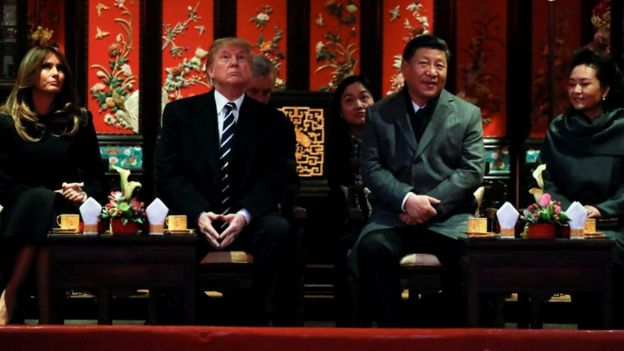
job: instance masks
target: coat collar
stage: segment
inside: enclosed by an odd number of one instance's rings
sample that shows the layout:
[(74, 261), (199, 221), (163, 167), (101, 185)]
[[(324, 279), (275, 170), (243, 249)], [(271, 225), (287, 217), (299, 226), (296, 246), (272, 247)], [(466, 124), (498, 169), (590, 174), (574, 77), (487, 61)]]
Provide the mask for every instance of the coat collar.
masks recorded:
[(219, 170), (219, 139), (218, 130), (217, 109), (214, 94), (214, 90), (209, 92), (198, 97), (197, 103), (193, 105), (190, 111), (192, 116), (190, 116), (197, 134), (201, 150), (201, 156), (207, 160), (211, 168), (215, 172)]
[(232, 159), (235, 159), (241, 152), (244, 148), (246, 140), (251, 140), (252, 135), (251, 134), (257, 131), (257, 126), (258, 118), (256, 118), (255, 113), (259, 110), (251, 105), (253, 104), (251, 98), (245, 95), (245, 97), (240, 107), (238, 119), (234, 133), (234, 138), (232, 146)]
[(451, 107), (450, 103), (454, 100), (454, 96), (444, 89), (441, 93), (436, 107), (429, 123), (425, 130), (417, 147), (415, 157), (419, 157), (431, 142), (433, 138), (443, 127), (451, 111)]
[(410, 117), (407, 108), (412, 108), (405, 103), (405, 98), (406, 90), (401, 91), (393, 96), (396, 101), (395, 107), (397, 105), (396, 116), (402, 116), (394, 121), (400, 130), (408, 145), (415, 153), (415, 158), (421, 155), (433, 139), (433, 138), (443, 126), (450, 113), (451, 109), (450, 103), (454, 100), (454, 96), (445, 90), (442, 90), (436, 107), (430, 121), (425, 130), (419, 142), (416, 141), (410, 122)]
[(393, 97), (397, 102), (393, 105), (397, 106), (397, 111), (392, 114), (396, 115), (401, 117), (396, 118), (396, 123), (403, 136), (407, 142), (409, 147), (414, 151), (417, 149), (417, 143), (411, 125), (410, 118), (410, 114), (407, 109), (413, 107), (405, 102), (411, 100), (406, 96), (407, 92), (407, 88), (404, 87), (401, 91), (393, 96)]

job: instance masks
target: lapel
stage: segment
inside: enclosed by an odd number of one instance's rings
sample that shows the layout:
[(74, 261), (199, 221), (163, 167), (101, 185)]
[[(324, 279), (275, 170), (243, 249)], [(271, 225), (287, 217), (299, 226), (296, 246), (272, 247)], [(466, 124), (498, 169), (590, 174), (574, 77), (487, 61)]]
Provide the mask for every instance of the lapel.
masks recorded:
[(236, 159), (243, 149), (246, 143), (251, 140), (251, 135), (256, 129), (255, 125), (256, 125), (258, 119), (255, 115), (249, 97), (245, 96), (238, 115), (238, 119), (235, 128), (232, 145), (232, 159)]
[(201, 154), (205, 158), (214, 172), (218, 172), (220, 168), (219, 163), (219, 141), (216, 105), (214, 97), (214, 89), (210, 92), (202, 95), (198, 97), (198, 103), (193, 105), (190, 117), (192, 120), (200, 142)]
[(445, 90), (443, 90), (438, 100), (438, 103), (429, 123), (423, 134), (416, 150), (415, 158), (420, 156), (431, 142), (434, 136), (436, 136), (443, 127), (446, 120), (450, 114), (451, 108), (450, 103), (453, 99), (453, 96)]
[(395, 123), (409, 146), (413, 152), (417, 149), (417, 145), (415, 137), (411, 127), (410, 118), (405, 101), (404, 91), (401, 91), (393, 96), (394, 102), (392, 105), (396, 110), (390, 115), (397, 116)]

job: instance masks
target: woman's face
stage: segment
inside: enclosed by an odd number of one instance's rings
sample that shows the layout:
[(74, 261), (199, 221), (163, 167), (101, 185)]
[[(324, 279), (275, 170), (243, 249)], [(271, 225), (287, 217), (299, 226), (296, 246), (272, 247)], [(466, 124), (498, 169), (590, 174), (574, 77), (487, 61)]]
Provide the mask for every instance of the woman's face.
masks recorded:
[(602, 107), (601, 103), (603, 96), (607, 95), (609, 88), (601, 88), (600, 82), (596, 76), (596, 69), (586, 64), (581, 64), (573, 68), (570, 74), (568, 82), (568, 96), (573, 107), (587, 116), (592, 118), (596, 117), (602, 113)]
[(340, 100), (342, 116), (349, 125), (364, 125), (366, 109), (374, 103), (374, 100), (371, 94), (361, 82), (354, 82), (348, 86), (343, 93)]
[(49, 53), (44, 60), (42, 64), (40, 73), (35, 85), (34, 90), (38, 92), (55, 94), (60, 92), (62, 90), (65, 78), (65, 69), (60, 59), (53, 53)]

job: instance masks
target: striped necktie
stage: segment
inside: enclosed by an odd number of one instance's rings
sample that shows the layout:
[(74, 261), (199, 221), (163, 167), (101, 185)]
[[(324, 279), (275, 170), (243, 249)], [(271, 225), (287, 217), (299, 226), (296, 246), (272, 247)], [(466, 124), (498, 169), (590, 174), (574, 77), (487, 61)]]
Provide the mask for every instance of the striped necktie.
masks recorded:
[[(231, 191), (228, 170), (231, 159), (231, 148), (235, 125), (234, 116), (234, 110), (236, 109), (236, 105), (232, 102), (228, 102), (224, 107), (225, 115), (223, 125), (223, 130), (221, 135), (220, 152), (220, 171), (221, 179), (220, 177), (221, 193), (221, 214), (228, 214), (231, 210), (232, 205), (231, 198)], [(221, 226), (223, 230), (228, 224), (224, 223)]]

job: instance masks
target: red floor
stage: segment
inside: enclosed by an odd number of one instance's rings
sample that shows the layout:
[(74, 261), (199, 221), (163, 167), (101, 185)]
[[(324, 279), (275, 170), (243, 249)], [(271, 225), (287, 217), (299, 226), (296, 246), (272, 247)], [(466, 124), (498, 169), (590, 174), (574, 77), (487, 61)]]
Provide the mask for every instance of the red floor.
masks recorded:
[(594, 331), (487, 329), (351, 329), (329, 328), (268, 328), (202, 327), (94, 326), (9, 326), (0, 328), (0, 350), (6, 351), (21, 350), (74, 350), (87, 351), (110, 350), (120, 351), (133, 350), (181, 350), (185, 351), (202, 350), (216, 351), (227, 350), (239, 351), (288, 350), (310, 350), (333, 351), (359, 350), (406, 351), (410, 350), (443, 351), (485, 350), (492, 351), (579, 351), (602, 350), (624, 350), (624, 331)]

